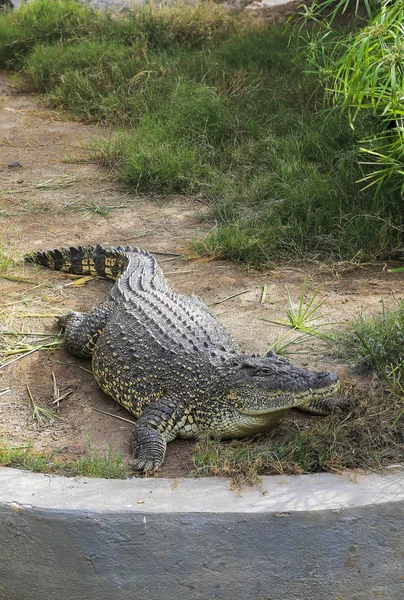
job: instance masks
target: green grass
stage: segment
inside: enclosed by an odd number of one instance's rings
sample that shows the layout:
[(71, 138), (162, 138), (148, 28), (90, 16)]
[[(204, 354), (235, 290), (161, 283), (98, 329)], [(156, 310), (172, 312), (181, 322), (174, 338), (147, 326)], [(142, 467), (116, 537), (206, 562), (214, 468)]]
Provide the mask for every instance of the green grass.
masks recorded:
[(105, 478), (115, 478), (124, 479), (131, 475), (132, 471), (122, 459), (119, 452), (114, 453), (111, 445), (106, 456), (102, 455), (98, 452), (94, 451), (88, 443), (88, 454), (74, 461), (64, 462), (57, 460), (58, 451), (54, 451), (46, 453), (40, 452), (33, 450), (32, 443), (25, 446), (13, 447), (5, 443), (0, 441), (0, 466), (27, 469), (35, 472), (60, 474), (67, 476), (87, 476)]
[(361, 314), (352, 325), (351, 329), (341, 339), (343, 354), (352, 365), (367, 369), (371, 368), (383, 373), (387, 373), (393, 369), (402, 366), (404, 347), (404, 301), (395, 307), (387, 309), (383, 304), (383, 310), (381, 314), (368, 317)]
[(12, 258), (5, 252), (2, 244), (0, 242), (0, 275), (3, 275), (7, 273), (10, 269), (13, 262)]
[(0, 26), (6, 33), (0, 52), (2, 66), (20, 72), (20, 87), (42, 93), (50, 106), (67, 110), (76, 118), (113, 124), (118, 133), (93, 146), (97, 158), (137, 192), (200, 194), (211, 204), (211, 217), (217, 221), (217, 229), (193, 245), (197, 253), (229, 258), (245, 263), (263, 264), (280, 257), (315, 257), (351, 260), (393, 257), (403, 245), (402, 231), (404, 220), (400, 193), (387, 189), (362, 191), (355, 182), (365, 175), (358, 163), (357, 142), (372, 131), (372, 119), (366, 115), (357, 120), (355, 132), (350, 129), (345, 117), (335, 112), (324, 113), (314, 91), (316, 82), (302, 75), (305, 67), (295, 47), (276, 27), (229, 16), (220, 6), (208, 3), (159, 9), (150, 5), (135, 8), (124, 17), (95, 12), (74, 1), (39, 0), (1, 18)]

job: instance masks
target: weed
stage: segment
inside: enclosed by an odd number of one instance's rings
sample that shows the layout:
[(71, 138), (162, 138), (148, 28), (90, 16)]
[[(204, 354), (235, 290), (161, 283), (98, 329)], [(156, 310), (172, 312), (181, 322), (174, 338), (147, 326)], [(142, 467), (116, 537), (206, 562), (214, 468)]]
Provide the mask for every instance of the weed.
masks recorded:
[(8, 272), (11, 267), (12, 263), (13, 262), (11, 257), (7, 254), (5, 252), (2, 245), (0, 243), (0, 274), (2, 275)]
[(119, 453), (113, 453), (113, 449), (111, 444), (106, 457), (96, 452), (89, 446), (87, 455), (74, 461), (66, 462), (55, 460), (60, 450), (55, 450), (48, 453), (42, 453), (34, 450), (32, 443), (22, 446), (13, 447), (8, 444), (0, 441), (0, 465), (6, 467), (22, 468), (36, 472), (58, 474), (68, 476), (85, 476), (120, 479), (126, 479), (132, 472), (128, 466), (123, 461)]
[(404, 344), (404, 301), (395, 308), (386, 308), (383, 303), (382, 314), (368, 318), (361, 314), (352, 325), (351, 330), (341, 337), (340, 345), (343, 355), (352, 365), (363, 368), (373, 368), (384, 374), (400, 367), (402, 359)]
[(88, 203), (86, 205), (83, 209), (85, 218), (89, 219), (94, 214), (98, 214), (103, 216), (106, 217), (110, 214), (106, 207), (104, 207), (93, 199), (90, 199), (92, 200)]
[(46, 454), (34, 452), (32, 442), (24, 446), (11, 446), (0, 440), (0, 465), (6, 467), (12, 467), (25, 469), (43, 473), (52, 472), (53, 461), (56, 451)]
[(35, 403), (30, 389), (26, 383), (27, 390), (32, 408), (32, 416), (34, 421), (40, 426), (45, 426), (52, 423), (60, 417), (53, 411), (48, 409), (46, 409), (41, 407)]
[[(335, 341), (335, 336), (330, 333), (326, 334), (319, 330), (336, 324), (329, 322), (321, 322), (327, 314), (319, 314), (319, 309), (326, 303), (327, 298), (315, 303), (318, 293), (314, 293), (311, 299), (306, 302), (306, 279), (305, 277), (297, 309), (295, 309), (291, 295), (287, 286), (286, 289), (289, 307), (286, 313), (288, 319), (279, 321), (266, 318), (261, 319), (270, 323), (287, 327), (290, 330), (285, 334), (281, 336), (268, 348), (267, 353), (274, 349), (278, 354), (287, 353), (287, 349), (296, 344), (301, 343), (313, 336), (325, 341)], [(304, 334), (292, 340), (288, 339), (287, 343), (281, 345), (281, 342), (292, 333), (298, 331)]]
[(76, 475), (87, 475), (95, 477), (112, 478), (126, 478), (131, 472), (127, 464), (123, 462), (122, 458), (119, 452), (113, 453), (113, 445), (111, 442), (106, 456), (102, 456), (96, 451), (92, 449), (90, 440), (88, 436), (86, 436), (88, 454), (78, 459), (69, 465), (74, 471)]

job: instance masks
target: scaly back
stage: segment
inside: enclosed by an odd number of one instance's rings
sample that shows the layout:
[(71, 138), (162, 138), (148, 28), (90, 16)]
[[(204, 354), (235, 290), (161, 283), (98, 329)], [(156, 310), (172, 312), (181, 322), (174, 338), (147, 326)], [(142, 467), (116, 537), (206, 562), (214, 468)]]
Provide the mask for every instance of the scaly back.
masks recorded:
[(225, 362), (229, 356), (240, 353), (239, 346), (201, 300), (195, 296), (187, 297), (171, 292), (160, 268), (151, 254), (143, 250), (129, 247), (106, 247), (94, 245), (49, 250), (28, 255), (26, 260), (57, 270), (84, 275), (96, 275), (117, 281), (111, 292), (112, 298), (124, 304), (124, 309), (145, 327), (153, 337), (170, 346), (180, 348), (187, 352), (202, 352), (209, 356), (211, 363), (218, 364)]

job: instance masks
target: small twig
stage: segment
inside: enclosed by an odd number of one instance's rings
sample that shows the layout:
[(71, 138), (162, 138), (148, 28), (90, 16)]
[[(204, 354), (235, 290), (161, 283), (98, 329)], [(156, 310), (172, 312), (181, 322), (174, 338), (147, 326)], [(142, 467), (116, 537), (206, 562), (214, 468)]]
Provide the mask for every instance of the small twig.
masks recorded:
[(129, 241), (133, 239), (137, 239), (141, 237), (143, 237), (156, 230), (157, 228), (156, 226), (155, 228), (149, 229), (132, 236), (125, 238), (124, 237), (124, 241)]
[(190, 273), (196, 271), (193, 269), (189, 270), (185, 270), (177, 271), (166, 272), (165, 271), (164, 276), (168, 275), (179, 274)]
[(101, 413), (126, 422), (136, 425), (137, 423), (128, 419), (121, 417), (117, 415), (112, 414), (102, 410), (92, 407), (92, 410), (96, 411)]
[(152, 254), (161, 255), (172, 256), (181, 257), (184, 255), (177, 253), (173, 252), (159, 251), (154, 251), (150, 250), (148, 251)]
[(65, 399), (71, 395), (72, 393), (73, 395), (73, 390), (68, 390), (68, 391), (57, 398), (56, 400), (52, 401), (52, 404), (57, 404), (57, 408), (59, 408), (59, 402)]
[(93, 372), (83, 367), (82, 366), (72, 362), (55, 360), (53, 362), (55, 363), (62, 364), (79, 368), (84, 371), (89, 372), (87, 373), (93, 374)]
[(246, 293), (251, 291), (248, 289), (236, 293), (227, 297), (223, 299), (209, 304), (208, 306), (211, 306), (220, 304), (228, 300), (238, 296)]
[(61, 316), (59, 314), (47, 313), (18, 313), (13, 316), (16, 318), (35, 318), (33, 317), (40, 318), (57, 318)]
[(54, 399), (52, 403), (52, 404), (56, 403), (57, 404), (57, 408), (59, 408), (59, 394), (60, 396), (59, 390), (54, 372), (52, 370), (53, 385), (54, 395)]
[(179, 260), (186, 260), (186, 258), (184, 255), (180, 256), (175, 255), (170, 258), (163, 259), (159, 260), (159, 264), (167, 262), (171, 262)]
[(10, 392), (10, 388), (4, 388), (6, 389), (0, 390), (0, 396), (1, 396), (9, 392)]
[(24, 336), (39, 337), (54, 337), (54, 334), (42, 333), (32, 333), (18, 332), (0, 331), (0, 335), (11, 336), (21, 336), (26, 337)]
[(264, 284), (263, 289), (261, 300), (261, 305), (263, 305), (265, 301), (267, 294), (267, 284)]

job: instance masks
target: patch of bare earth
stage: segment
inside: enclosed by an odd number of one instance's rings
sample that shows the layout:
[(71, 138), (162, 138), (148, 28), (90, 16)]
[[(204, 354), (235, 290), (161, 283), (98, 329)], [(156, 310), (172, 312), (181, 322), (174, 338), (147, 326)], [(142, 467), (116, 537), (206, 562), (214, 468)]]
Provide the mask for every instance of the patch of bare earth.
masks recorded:
[[(186, 253), (192, 239), (205, 234), (213, 226), (203, 218), (206, 206), (195, 198), (171, 197), (163, 200), (144, 197), (126, 189), (105, 170), (90, 162), (83, 144), (108, 134), (101, 126), (65, 121), (58, 115), (38, 106), (33, 97), (15, 94), (7, 78), (0, 79), (0, 228), (0, 243), (5, 254), (17, 261), (27, 252), (48, 248), (91, 243), (135, 245), (161, 254), (156, 255), (173, 289), (184, 294), (197, 294), (209, 305), (241, 291), (249, 290), (222, 303), (212, 305), (212, 309), (245, 350), (262, 354), (284, 329), (264, 322), (261, 318), (283, 319), (287, 305), (285, 286), (289, 287), (293, 297), (298, 298), (306, 275), (308, 279), (308, 297), (317, 290), (320, 298), (329, 297), (325, 309), (328, 320), (344, 324), (362, 312), (367, 314), (380, 311), (382, 297), (387, 305), (404, 298), (404, 281), (400, 274), (388, 274), (383, 265), (374, 265), (349, 273), (336, 275), (318, 265), (285, 265), (268, 272), (249, 271), (225, 261), (186, 260), (163, 253)], [(95, 408), (129, 419), (134, 419), (100, 390), (92, 378), (90, 362), (76, 360), (60, 346), (54, 351), (39, 350), (0, 370), (0, 390), (10, 390), (0, 395), (0, 439), (14, 445), (24, 445), (30, 440), (38, 451), (60, 449), (59, 459), (73, 460), (87, 452), (87, 435), (93, 448), (106, 452), (111, 444), (126, 459), (130, 458), (129, 438), (133, 425), (98, 412)], [(82, 287), (72, 286), (73, 280), (65, 275), (37, 268), (18, 262), (6, 274), (31, 282), (11, 281), (2, 276), (0, 280), (0, 327), (3, 350), (8, 350), (12, 338), (3, 332), (57, 333), (54, 317), (72, 310), (87, 310), (103, 299), (112, 283), (100, 279), (91, 281)], [(192, 442), (178, 440), (168, 445), (167, 459), (158, 476), (186, 475), (192, 468)], [(43, 408), (53, 408), (53, 372), (63, 395), (67, 389), (74, 393), (60, 402), (59, 419), (40, 428), (33, 419), (27, 384), (36, 403)], [(331, 369), (346, 377), (346, 365), (324, 354), (324, 347), (314, 339), (308, 354), (295, 356), (296, 362), (316, 368)], [(267, 284), (267, 299), (261, 304), (263, 285)], [(3, 364), (16, 356), (8, 354), (2, 357)], [(23, 167), (9, 167), (14, 162), (20, 163)], [(291, 413), (291, 418), (303, 418)]]

